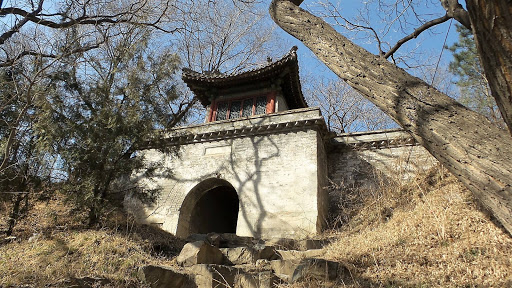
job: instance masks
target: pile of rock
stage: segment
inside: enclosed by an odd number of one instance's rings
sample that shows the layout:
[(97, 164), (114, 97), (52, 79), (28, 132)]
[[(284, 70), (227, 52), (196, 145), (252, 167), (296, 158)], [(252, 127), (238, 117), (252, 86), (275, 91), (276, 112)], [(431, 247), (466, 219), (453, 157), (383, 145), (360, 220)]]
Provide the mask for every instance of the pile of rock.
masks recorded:
[(177, 259), (178, 267), (145, 266), (140, 269), (140, 277), (153, 287), (197, 287), (201, 288), (220, 287), (242, 287), (246, 288), (273, 287), (282, 282), (292, 283), (306, 279), (334, 280), (340, 271), (346, 269), (335, 262), (322, 259), (322, 241), (310, 239), (306, 240), (276, 239), (266, 241), (249, 237), (240, 237), (233, 234), (220, 234), (213, 233), (206, 235), (194, 235), (190, 236)]

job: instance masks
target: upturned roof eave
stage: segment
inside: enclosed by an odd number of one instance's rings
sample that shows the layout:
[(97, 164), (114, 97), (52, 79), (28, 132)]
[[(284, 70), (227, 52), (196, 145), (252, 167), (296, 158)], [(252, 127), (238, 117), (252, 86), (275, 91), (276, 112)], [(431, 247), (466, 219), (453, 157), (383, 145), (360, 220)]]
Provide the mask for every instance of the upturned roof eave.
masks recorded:
[(302, 108), (307, 106), (302, 94), (298, 71), (298, 63), (296, 51), (298, 47), (294, 46), (287, 54), (277, 61), (270, 63), (263, 67), (258, 68), (238, 73), (226, 74), (215, 73), (209, 74), (201, 73), (185, 68), (183, 70), (182, 78), (187, 85), (201, 102), (205, 106), (210, 104), (210, 100), (207, 92), (213, 89), (220, 90), (235, 86), (251, 84), (256, 81), (261, 82), (270, 82), (274, 81), (276, 76), (281, 77), (285, 74), (289, 74), (289, 85), (294, 86), (293, 90), (297, 90), (299, 99), (286, 99), (295, 108)]
[(213, 84), (217, 83), (221, 85), (235, 81), (236, 82), (246, 79), (249, 81), (263, 78), (279, 74), (287, 67), (294, 64), (298, 65), (296, 52), (297, 48), (295, 45), (285, 56), (278, 60), (261, 67), (246, 71), (228, 74), (216, 73), (211, 73), (209, 74), (197, 72), (187, 68), (183, 68), (182, 78), (187, 84), (195, 82)]

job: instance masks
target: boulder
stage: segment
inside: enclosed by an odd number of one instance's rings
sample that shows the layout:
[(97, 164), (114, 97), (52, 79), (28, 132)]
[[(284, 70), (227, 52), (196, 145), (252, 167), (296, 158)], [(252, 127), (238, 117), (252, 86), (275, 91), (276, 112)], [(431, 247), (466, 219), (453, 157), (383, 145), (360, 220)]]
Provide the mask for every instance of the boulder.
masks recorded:
[(140, 267), (138, 273), (139, 279), (149, 284), (153, 288), (164, 288), (168, 287), (181, 288), (188, 288), (197, 287), (192, 279), (189, 275), (175, 271), (170, 268), (160, 266), (148, 265), (149, 266)]
[(187, 243), (182, 250), (177, 258), (177, 263), (182, 266), (187, 267), (198, 264), (221, 264), (223, 261), (223, 255), (219, 249), (203, 241), (197, 241), (195, 242)]

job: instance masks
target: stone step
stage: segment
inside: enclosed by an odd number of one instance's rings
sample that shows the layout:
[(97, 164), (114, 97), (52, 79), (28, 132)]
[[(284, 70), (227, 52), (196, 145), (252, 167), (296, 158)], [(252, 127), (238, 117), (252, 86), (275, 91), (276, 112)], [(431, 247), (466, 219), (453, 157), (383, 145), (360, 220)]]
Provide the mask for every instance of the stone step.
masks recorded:
[(295, 250), (304, 251), (314, 249), (321, 249), (330, 242), (328, 240), (312, 239), (300, 239), (278, 238), (271, 239), (265, 240), (265, 245), (269, 246), (273, 246), (280, 250)]
[(284, 282), (280, 278), (273, 274), (271, 270), (248, 272), (241, 268), (230, 266), (210, 264), (200, 264), (189, 268), (187, 268), (195, 274), (195, 282), (198, 288), (224, 288), (228, 287), (237, 288), (273, 288)]
[(280, 284), (284, 282), (271, 271), (261, 271), (263, 272), (243, 273), (238, 275), (235, 283), (235, 287), (246, 288), (269, 288), (278, 287), (279, 283)]
[(193, 276), (187, 274), (182, 271), (177, 271), (169, 267), (158, 266), (152, 265), (147, 265), (149, 266), (140, 267), (138, 273), (138, 277), (143, 281), (148, 284), (153, 288), (165, 288), (169, 287), (178, 288), (192, 288), (197, 287)]
[(227, 265), (231, 265), (254, 264), (258, 260), (262, 259), (267, 260), (275, 260), (280, 259), (274, 247), (258, 244), (251, 247), (247, 247), (245, 246), (241, 247), (229, 248), (220, 248), (220, 250), (224, 256), (224, 260), (223, 264)]
[(178, 264), (182, 266), (187, 267), (198, 264), (223, 264), (224, 256), (218, 248), (207, 243), (203, 241), (197, 241), (195, 242), (187, 243), (183, 248), (176, 260)]
[(234, 287), (238, 276), (244, 273), (243, 270), (232, 266), (221, 265), (211, 264), (199, 264), (189, 268), (195, 275), (195, 282), (198, 288), (217, 288)]
[(300, 260), (296, 259), (288, 260), (277, 260), (271, 261), (271, 266), (274, 273), (284, 281), (290, 283), (294, 283), (306, 279), (323, 280), (334, 281), (338, 275), (338, 268), (347, 269), (343, 266), (340, 267), (339, 263), (322, 259), (310, 258)]
[(207, 234), (192, 234), (188, 236), (185, 240), (188, 242), (204, 241), (210, 244), (219, 248), (231, 248), (245, 246), (250, 247), (254, 245), (264, 243), (264, 240), (256, 239), (252, 237), (239, 236), (235, 234), (231, 233), (209, 233)]
[(303, 251), (313, 249), (320, 249), (331, 241), (323, 239), (302, 239), (280, 238), (273, 238), (264, 240), (251, 237), (240, 236), (230, 233), (209, 233), (207, 234), (193, 234), (187, 237), (185, 241), (190, 242), (203, 241), (217, 247), (221, 248), (250, 247), (257, 245), (273, 246), (277, 249), (284, 250), (296, 250)]
[[(295, 250), (276, 250), (276, 252), (281, 260), (303, 259), (304, 258), (319, 258), (324, 255), (324, 250), (322, 249), (314, 249), (310, 250), (303, 251)], [(279, 260), (277, 259), (271, 259), (274, 260)]]

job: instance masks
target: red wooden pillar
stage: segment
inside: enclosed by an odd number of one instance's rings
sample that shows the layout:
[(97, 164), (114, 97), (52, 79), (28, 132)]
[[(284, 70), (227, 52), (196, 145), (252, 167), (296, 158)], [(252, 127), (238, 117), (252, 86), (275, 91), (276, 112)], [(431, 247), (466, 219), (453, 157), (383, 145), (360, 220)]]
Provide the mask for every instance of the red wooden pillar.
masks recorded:
[(274, 91), (272, 92), (270, 92), (267, 96), (267, 101), (266, 114), (274, 113), (275, 111), (276, 94), (278, 94)]
[(207, 118), (207, 122), (213, 122), (215, 114), (216, 108), (216, 104), (215, 100), (212, 100), (208, 114)]

